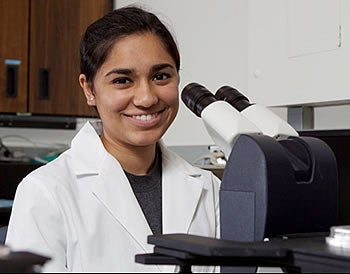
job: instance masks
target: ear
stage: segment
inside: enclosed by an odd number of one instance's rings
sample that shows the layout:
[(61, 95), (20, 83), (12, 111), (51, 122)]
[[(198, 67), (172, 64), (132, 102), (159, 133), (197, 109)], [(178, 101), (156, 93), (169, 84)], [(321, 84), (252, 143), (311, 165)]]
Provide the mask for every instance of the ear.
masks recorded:
[(94, 93), (92, 89), (91, 83), (88, 82), (85, 75), (84, 74), (80, 74), (79, 77), (79, 83), (84, 92), (87, 102), (88, 105), (91, 106), (96, 106), (96, 102)]

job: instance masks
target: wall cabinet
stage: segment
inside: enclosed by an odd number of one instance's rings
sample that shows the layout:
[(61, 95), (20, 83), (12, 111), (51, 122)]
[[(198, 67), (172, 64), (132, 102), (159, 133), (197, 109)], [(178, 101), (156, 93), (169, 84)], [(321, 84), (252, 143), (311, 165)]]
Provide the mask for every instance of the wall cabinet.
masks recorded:
[(7, 113), (29, 112), (33, 114), (87, 116), (95, 116), (95, 111), (87, 106), (81, 89), (78, 82), (79, 70), (79, 46), (82, 35), (89, 24), (113, 9), (113, 0), (0, 0), (0, 112)]

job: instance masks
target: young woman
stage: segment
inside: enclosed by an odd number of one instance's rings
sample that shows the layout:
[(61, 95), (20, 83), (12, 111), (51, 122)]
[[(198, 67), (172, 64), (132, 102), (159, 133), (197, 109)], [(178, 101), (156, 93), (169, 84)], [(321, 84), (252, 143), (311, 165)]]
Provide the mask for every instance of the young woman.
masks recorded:
[(26, 250), (51, 257), (51, 261), (45, 265), (44, 271), (102, 272), (175, 271), (173, 266), (148, 266), (134, 263), (136, 254), (153, 252), (153, 246), (147, 244), (147, 236), (151, 234), (187, 233), (218, 238), (219, 229), (218, 196), (219, 180), (209, 172), (196, 168), (166, 149), (161, 138), (173, 121), (178, 111), (178, 94), (180, 59), (177, 47), (171, 34), (155, 15), (136, 7), (127, 7), (113, 11), (89, 26), (81, 43), (81, 72), (79, 80), (88, 104), (96, 108), (102, 121), (95, 123), (87, 123), (72, 141), (71, 148), (55, 160), (30, 174), (19, 185), (14, 202), (6, 243), (14, 250)]

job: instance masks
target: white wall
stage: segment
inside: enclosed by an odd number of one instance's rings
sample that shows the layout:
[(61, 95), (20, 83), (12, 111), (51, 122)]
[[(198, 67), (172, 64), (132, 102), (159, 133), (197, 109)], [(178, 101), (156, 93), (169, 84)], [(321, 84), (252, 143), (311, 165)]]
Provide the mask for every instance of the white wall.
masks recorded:
[(249, 49), (248, 92), (250, 97), (264, 105), (275, 106), (297, 105), (315, 103), (322, 104), (341, 100), (349, 102), (350, 96), (350, 19), (349, 15), (350, 9), (350, 1), (340, 0), (249, 0)]

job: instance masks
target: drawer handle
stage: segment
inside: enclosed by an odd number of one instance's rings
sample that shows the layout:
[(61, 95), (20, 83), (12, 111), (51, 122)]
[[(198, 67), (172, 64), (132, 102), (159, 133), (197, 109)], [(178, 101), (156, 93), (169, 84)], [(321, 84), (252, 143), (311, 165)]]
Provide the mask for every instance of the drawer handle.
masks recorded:
[(18, 66), (14, 65), (7, 65), (6, 68), (6, 96), (9, 97), (13, 98), (17, 97), (18, 81)]
[(49, 83), (50, 79), (49, 74), (49, 70), (44, 68), (40, 68), (39, 71), (39, 99), (44, 100), (48, 100), (49, 98)]

